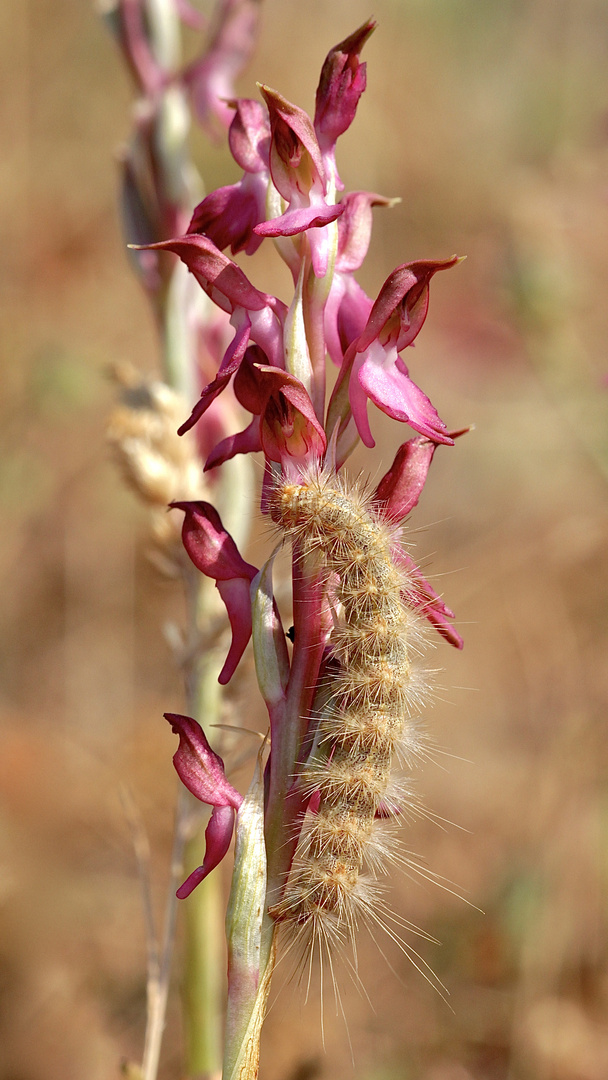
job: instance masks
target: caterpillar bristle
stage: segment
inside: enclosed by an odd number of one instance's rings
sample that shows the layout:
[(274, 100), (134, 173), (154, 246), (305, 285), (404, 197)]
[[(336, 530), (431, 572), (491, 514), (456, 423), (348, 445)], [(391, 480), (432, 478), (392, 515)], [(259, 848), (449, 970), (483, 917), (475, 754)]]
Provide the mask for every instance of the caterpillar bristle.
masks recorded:
[[(330, 638), (332, 656), (326, 672), (313, 749), (297, 780), (305, 793), (319, 793), (317, 813), (308, 812), (283, 896), (270, 910), (272, 916), (291, 931), (292, 943), (321, 951), (353, 939), (359, 923), (382, 924), (391, 938), (396, 935), (384, 919), (380, 878), (391, 864), (408, 862), (400, 853), (395, 827), (400, 817), (421, 813), (418, 798), (406, 782), (393, 780), (392, 770), (395, 760), (410, 767), (425, 751), (416, 718), (428, 695), (426, 674), (415, 664), (425, 641), (417, 618), (403, 600), (408, 590), (408, 572), (395, 550), (403, 544), (394, 527), (383, 521), (360, 480), (353, 484), (332, 473), (312, 469), (298, 482), (278, 483), (271, 498), (271, 516), (302, 560), (313, 560), (326, 590), (336, 624)], [(400, 947), (410, 955), (410, 948), (399, 940)]]

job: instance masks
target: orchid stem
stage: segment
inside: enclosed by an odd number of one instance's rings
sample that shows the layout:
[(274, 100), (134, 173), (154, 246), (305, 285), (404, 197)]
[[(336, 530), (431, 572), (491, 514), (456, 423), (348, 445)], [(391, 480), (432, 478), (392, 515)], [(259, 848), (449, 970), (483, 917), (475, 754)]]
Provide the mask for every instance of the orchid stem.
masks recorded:
[[(221, 1076), (223, 992), (222, 969), (224, 965), (223, 930), (224, 917), (221, 875), (216, 873), (206, 878), (185, 903), (185, 971), (182, 997), (186, 1032), (186, 1074), (194, 1080), (217, 1080)], [(199, 828), (195, 837), (188, 842), (186, 849), (186, 862), (188, 866), (200, 865), (203, 861), (204, 849), (203, 829)]]

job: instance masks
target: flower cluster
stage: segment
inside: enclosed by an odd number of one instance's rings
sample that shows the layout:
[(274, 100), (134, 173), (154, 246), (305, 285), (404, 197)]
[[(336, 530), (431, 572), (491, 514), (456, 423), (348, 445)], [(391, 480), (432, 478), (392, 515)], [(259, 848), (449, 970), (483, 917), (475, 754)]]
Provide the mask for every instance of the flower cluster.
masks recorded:
[[(259, 86), (263, 100), (230, 99), (229, 149), (244, 175), (235, 183), (210, 192), (197, 207), (184, 234), (146, 246), (145, 251), (170, 251), (181, 259), (210, 300), (229, 317), (232, 335), (216, 373), (205, 386), (180, 434), (199, 424), (213, 403), (229, 386), (250, 420), (244, 429), (219, 440), (207, 453), (206, 471), (238, 455), (262, 451), (265, 461), (263, 508), (269, 508), (277, 479), (299, 481), (313, 470), (337, 473), (357, 442), (375, 446), (368, 415), (369, 401), (391, 418), (408, 424), (417, 434), (403, 443), (372, 497), (375, 512), (390, 525), (399, 524), (416, 505), (437, 445), (452, 445), (459, 432), (450, 432), (427, 396), (412, 379), (402, 353), (413, 344), (427, 317), (430, 281), (437, 272), (456, 266), (458, 258), (405, 262), (390, 273), (373, 301), (353, 276), (368, 253), (373, 207), (390, 207), (393, 200), (366, 191), (344, 192), (335, 157), (337, 139), (350, 126), (366, 82), (366, 67), (359, 55), (376, 24), (370, 20), (329, 52), (320, 75), (314, 119), (267, 86)], [(290, 662), (277, 607), (272, 601), (271, 563), (260, 571), (245, 561), (210, 503), (182, 501), (184, 547), (197, 569), (215, 580), (226, 606), (234, 637), (219, 681), (229, 681), (253, 632), (259, 683), (271, 717), (271, 745), (268, 820), (273, 820), (273, 799), (284, 798), (301, 755), (330, 632), (322, 587), (294, 560), (294, 620), (297, 634)], [(226, 251), (253, 255), (265, 238), (271, 238), (293, 276), (294, 293), (290, 305), (258, 289)], [(452, 612), (401, 548), (397, 558), (408, 570), (406, 603), (429, 621), (449, 643), (461, 648), (462, 640), (451, 624)], [(214, 805), (213, 830), (222, 826), (221, 844), (211, 837), (213, 852), (225, 851), (237, 800), (234, 792), (210, 796), (206, 785), (191, 780), (195, 768), (179, 773), (195, 795)], [(217, 768), (201, 729), (191, 720), (169, 715), (183, 746), (197, 746), (199, 773)], [(340, 368), (335, 386), (326, 405), (326, 355)], [(190, 881), (195, 884), (218, 861), (214, 853)], [(284, 762), (283, 746), (292, 746), (291, 761)], [(273, 783), (278, 763), (284, 774)]]

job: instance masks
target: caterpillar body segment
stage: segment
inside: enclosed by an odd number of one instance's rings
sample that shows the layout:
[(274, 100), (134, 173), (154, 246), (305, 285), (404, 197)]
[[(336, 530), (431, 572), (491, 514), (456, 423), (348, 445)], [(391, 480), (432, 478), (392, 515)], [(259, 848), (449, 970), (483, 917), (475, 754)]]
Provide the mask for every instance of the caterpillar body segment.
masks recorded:
[[(275, 919), (323, 938), (345, 936), (378, 902), (378, 888), (373, 878), (382, 863), (382, 826), (378, 819), (390, 786), (392, 764), (400, 751), (409, 761), (417, 750), (417, 735), (409, 713), (420, 701), (420, 680), (411, 661), (418, 650), (416, 621), (402, 600), (406, 577), (392, 555), (396, 542), (394, 531), (385, 524), (360, 492), (350, 492), (344, 481), (334, 475), (316, 473), (298, 484), (284, 483), (275, 492), (271, 515), (286, 534), (297, 542), (304, 555), (315, 553), (323, 568), (337, 613), (337, 622), (330, 640), (333, 655), (325, 688), (325, 701), (318, 724), (315, 748), (299, 779), (305, 787), (320, 794), (317, 813), (308, 816), (283, 898), (270, 911)], [(364, 867), (371, 869), (371, 877), (363, 875)]]

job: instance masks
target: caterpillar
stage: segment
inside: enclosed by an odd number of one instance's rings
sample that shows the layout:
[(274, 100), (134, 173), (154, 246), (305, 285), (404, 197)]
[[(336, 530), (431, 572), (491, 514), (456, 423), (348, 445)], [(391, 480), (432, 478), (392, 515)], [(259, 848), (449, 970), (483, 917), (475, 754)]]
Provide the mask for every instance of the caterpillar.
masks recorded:
[(326, 577), (326, 587), (337, 612), (330, 642), (332, 657), (322, 691), (325, 700), (318, 713), (314, 747), (300, 775), (300, 782), (311, 792), (319, 792), (316, 814), (309, 813), (283, 897), (269, 911), (275, 920), (319, 939), (352, 937), (359, 917), (374, 916), (380, 898), (376, 879), (387, 850), (380, 817), (390, 795), (392, 768), (396, 755), (405, 754), (408, 762), (418, 749), (418, 737), (412, 715), (422, 700), (425, 686), (412, 660), (419, 647), (420, 630), (416, 618), (402, 598), (407, 576), (394, 557), (398, 538), (361, 491), (354, 491), (337, 475), (317, 470), (297, 483), (284, 482), (275, 488), (271, 515), (285, 535), (297, 543), (305, 558), (315, 553)]

